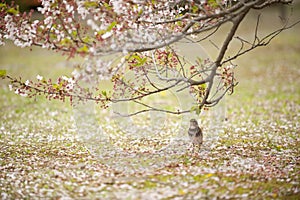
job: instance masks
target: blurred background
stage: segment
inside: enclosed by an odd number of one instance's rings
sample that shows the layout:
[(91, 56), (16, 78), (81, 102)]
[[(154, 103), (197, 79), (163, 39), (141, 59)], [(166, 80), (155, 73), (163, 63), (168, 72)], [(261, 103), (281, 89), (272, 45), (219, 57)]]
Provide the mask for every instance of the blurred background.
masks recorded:
[(21, 7), (19, 7), (21, 11), (27, 11), (31, 9), (36, 9), (39, 5), (40, 7), (41, 3), (40, 0), (6, 0), (4, 1), (10, 4), (12, 2), (16, 2), (14, 3), (18, 5)]

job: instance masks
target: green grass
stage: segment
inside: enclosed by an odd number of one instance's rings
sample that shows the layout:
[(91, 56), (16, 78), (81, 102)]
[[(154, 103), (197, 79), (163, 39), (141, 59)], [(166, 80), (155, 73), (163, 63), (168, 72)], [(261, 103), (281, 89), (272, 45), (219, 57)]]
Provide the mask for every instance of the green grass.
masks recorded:
[[(215, 132), (210, 130), (213, 109), (200, 116), (205, 136), (205, 142), (199, 153), (189, 151), (186, 134), (187, 122), (191, 115), (181, 117), (169, 115), (146, 114), (135, 117), (131, 120), (115, 117), (110, 110), (102, 110), (88, 103), (80, 107), (73, 108), (67, 103), (46, 100), (42, 97), (31, 99), (21, 97), (8, 90), (8, 82), (0, 80), (0, 191), (1, 199), (57, 199), (61, 198), (82, 199), (208, 199), (216, 198), (247, 199), (298, 199), (300, 189), (299, 164), (300, 144), (299, 137), (300, 123), (300, 90), (299, 25), (277, 38), (267, 47), (259, 49), (237, 60), (239, 66), (236, 73), (239, 83), (233, 95), (227, 96), (223, 103), (226, 110), (222, 129)], [(73, 69), (69, 66), (83, 62), (80, 58), (68, 61), (63, 57), (53, 53), (35, 48), (31, 52), (27, 49), (20, 49), (10, 45), (0, 48), (0, 66), (13, 76), (22, 76), (26, 79), (35, 79), (36, 75), (54, 78), (62, 74), (69, 75)], [(214, 133), (219, 136), (219, 140), (211, 140)]]

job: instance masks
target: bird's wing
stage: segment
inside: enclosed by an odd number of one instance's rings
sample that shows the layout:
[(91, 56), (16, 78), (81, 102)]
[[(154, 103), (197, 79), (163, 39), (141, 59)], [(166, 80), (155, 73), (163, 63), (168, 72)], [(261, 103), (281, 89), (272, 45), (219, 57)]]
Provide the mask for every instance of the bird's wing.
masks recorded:
[(199, 127), (197, 130), (198, 131), (194, 131), (196, 132), (195, 137), (202, 137), (203, 133), (202, 135), (202, 131)]

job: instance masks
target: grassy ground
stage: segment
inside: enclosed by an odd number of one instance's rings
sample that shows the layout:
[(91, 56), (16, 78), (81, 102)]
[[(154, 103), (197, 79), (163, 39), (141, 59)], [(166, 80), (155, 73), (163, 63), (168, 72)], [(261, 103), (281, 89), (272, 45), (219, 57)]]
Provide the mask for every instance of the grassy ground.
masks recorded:
[[(101, 111), (91, 104), (87, 104), (81, 107), (73, 108), (66, 103), (46, 100), (42, 98), (30, 99), (18, 96), (9, 90), (6, 82), (1, 80), (0, 85), (0, 189), (1, 199), (227, 199), (300, 199), (300, 139), (300, 90), (299, 25), (279, 37), (269, 46), (258, 50), (238, 60), (237, 78), (240, 83), (233, 95), (226, 98), (219, 113), (224, 114), (226, 119), (222, 124), (222, 128), (212, 131), (209, 125), (214, 118), (213, 109), (201, 116), (201, 124), (205, 131), (205, 144), (198, 154), (189, 151), (186, 135), (187, 121), (191, 116), (182, 117), (159, 115), (145, 115), (130, 119), (117, 118), (108, 111)], [(21, 75), (26, 79), (34, 79), (37, 74), (47, 77), (55, 77), (60, 74), (70, 74), (72, 63), (66, 62), (64, 58), (40, 49), (26, 50), (8, 46), (0, 48), (0, 66), (13, 75)], [(70, 62), (81, 63), (80, 59)]]

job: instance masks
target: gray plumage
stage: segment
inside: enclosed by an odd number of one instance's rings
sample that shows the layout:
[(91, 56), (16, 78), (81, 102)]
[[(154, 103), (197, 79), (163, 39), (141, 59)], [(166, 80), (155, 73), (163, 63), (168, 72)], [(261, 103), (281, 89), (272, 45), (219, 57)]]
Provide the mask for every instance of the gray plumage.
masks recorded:
[(197, 122), (195, 119), (191, 119), (190, 122), (190, 126), (188, 132), (188, 134), (193, 146), (201, 146), (201, 145), (203, 142), (203, 135), (202, 131)]

